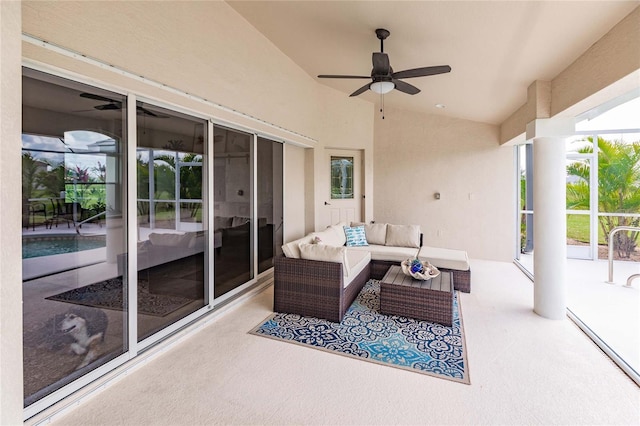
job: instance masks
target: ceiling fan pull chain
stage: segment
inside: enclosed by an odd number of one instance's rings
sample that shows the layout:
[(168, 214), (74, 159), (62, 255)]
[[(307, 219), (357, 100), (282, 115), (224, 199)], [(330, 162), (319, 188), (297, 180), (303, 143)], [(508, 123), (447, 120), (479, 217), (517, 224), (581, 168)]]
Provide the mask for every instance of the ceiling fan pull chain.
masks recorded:
[(380, 104), (381, 102), (381, 106), (380, 110), (382, 117), (383, 121), (384, 119), (384, 94), (381, 93), (380, 95), (381, 99)]

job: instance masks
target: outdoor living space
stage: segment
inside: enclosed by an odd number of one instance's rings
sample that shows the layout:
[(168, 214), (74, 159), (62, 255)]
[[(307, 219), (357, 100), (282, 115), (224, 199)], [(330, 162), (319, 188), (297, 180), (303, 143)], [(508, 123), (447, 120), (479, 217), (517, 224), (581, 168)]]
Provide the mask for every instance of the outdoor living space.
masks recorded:
[[(0, 1), (1, 74), (0, 107), (0, 206), (0, 424), (168, 424), (640, 424), (640, 277), (626, 282), (640, 270), (640, 6), (633, 0), (480, 2), (434, 1), (86, 1)], [(614, 285), (607, 281), (606, 250), (614, 250)]]
[[(269, 287), (200, 327), (195, 327), (174, 341), (170, 349), (152, 351), (136, 366), (131, 374), (108, 377), (87, 389), (88, 396), (81, 404), (54, 417), (52, 424), (76, 425), (95, 424), (204, 424), (216, 422), (224, 424), (603, 424), (636, 424), (638, 420), (638, 387), (570, 320), (552, 321), (536, 316), (531, 307), (533, 284), (514, 264), (471, 259), (475, 285), (471, 294), (459, 293), (469, 359), (471, 386), (251, 335), (246, 332), (272, 314), (273, 287)], [(90, 391), (107, 383), (106, 389), (94, 396)]]

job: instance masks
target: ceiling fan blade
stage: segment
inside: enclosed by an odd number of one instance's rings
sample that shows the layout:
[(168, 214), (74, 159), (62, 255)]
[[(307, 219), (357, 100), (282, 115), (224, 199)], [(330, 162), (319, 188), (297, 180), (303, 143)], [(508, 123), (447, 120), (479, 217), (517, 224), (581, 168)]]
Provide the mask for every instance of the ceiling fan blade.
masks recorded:
[(121, 105), (115, 102), (112, 102), (112, 103), (101, 105), (94, 106), (95, 109), (100, 110), (117, 110), (121, 109)]
[(350, 97), (352, 97), (360, 95), (362, 93), (363, 93), (369, 89), (370, 83), (368, 83), (357, 90), (350, 95)]
[(370, 76), (362, 76), (344, 75), (318, 75), (318, 78), (334, 78), (353, 79), (369, 79), (372, 77)]
[(403, 79), (410, 78), (427, 76), (440, 74), (447, 73), (451, 71), (451, 67), (447, 65), (442, 66), (435, 66), (418, 68), (395, 72), (391, 75), (395, 79)]
[(78, 96), (85, 98), (107, 102), (116, 103), (120, 103), (119, 101), (113, 100), (113, 99), (89, 93), (82, 93)]
[(395, 85), (395, 89), (396, 89), (402, 92), (412, 95), (414, 95), (420, 92), (420, 89), (408, 83), (401, 81), (402, 80), (393, 79), (392, 81)]
[(375, 52), (372, 54), (372, 58), (373, 66), (372, 75), (379, 76), (384, 76), (390, 74), (390, 65), (388, 55), (385, 53), (379, 52)]
[(145, 115), (157, 118), (170, 118), (170, 117), (165, 115), (161, 115), (142, 107), (139, 106), (135, 109), (137, 109), (137, 114), (141, 115)]

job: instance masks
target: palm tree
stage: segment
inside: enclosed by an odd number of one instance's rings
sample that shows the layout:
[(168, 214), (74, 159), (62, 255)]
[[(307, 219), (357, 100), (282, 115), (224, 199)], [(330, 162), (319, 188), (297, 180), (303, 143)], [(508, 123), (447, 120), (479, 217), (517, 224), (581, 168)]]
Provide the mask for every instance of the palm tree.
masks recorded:
[[(630, 143), (624, 143), (620, 141), (609, 141), (599, 136), (597, 140), (598, 156), (598, 212), (615, 213), (640, 213), (640, 141)], [(590, 168), (586, 162), (575, 162), (567, 166), (567, 174), (578, 179), (574, 182), (567, 184), (567, 209), (589, 209), (590, 202), (589, 187)], [(640, 226), (640, 218), (621, 216), (599, 216), (599, 224), (607, 242), (613, 228), (617, 226)], [(637, 246), (638, 232), (620, 232), (615, 235), (614, 246), (620, 257), (629, 258)], [(584, 154), (593, 153), (594, 145), (593, 137), (589, 137), (584, 141), (590, 144), (577, 151)]]

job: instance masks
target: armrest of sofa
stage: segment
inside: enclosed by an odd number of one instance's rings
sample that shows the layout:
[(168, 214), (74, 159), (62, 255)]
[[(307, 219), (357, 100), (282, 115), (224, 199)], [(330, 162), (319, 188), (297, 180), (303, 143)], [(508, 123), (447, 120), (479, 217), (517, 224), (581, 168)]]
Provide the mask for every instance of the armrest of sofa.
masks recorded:
[(279, 256), (274, 259), (274, 312), (290, 313), (327, 319), (336, 322), (340, 322), (343, 316), (344, 280), (342, 264), (331, 262), (290, 258)]

